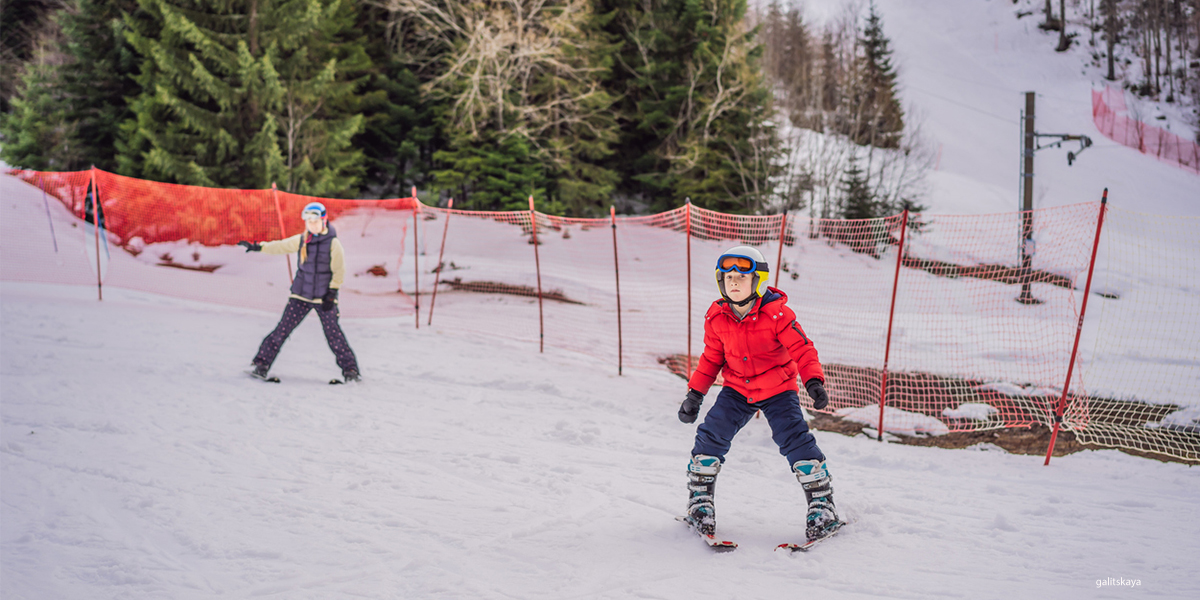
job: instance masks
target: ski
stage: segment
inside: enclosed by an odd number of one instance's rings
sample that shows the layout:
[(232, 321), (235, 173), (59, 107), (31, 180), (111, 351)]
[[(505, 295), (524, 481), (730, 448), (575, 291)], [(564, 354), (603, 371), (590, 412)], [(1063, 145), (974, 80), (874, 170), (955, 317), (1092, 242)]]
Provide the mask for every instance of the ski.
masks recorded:
[(834, 536), (846, 523), (840, 521), (828, 529), (819, 537), (808, 540), (801, 544), (787, 543), (781, 544), (776, 547), (776, 551), (783, 550), (788, 550), (794, 552), (806, 552), (817, 544)]
[(676, 520), (681, 522), (688, 526), (689, 529), (698, 534), (705, 543), (715, 552), (730, 552), (736, 549), (738, 545), (734, 542), (726, 540), (721, 540), (712, 535), (702, 533), (695, 528), (689, 519), (685, 516), (677, 516)]
[(329, 385), (340, 385), (345, 383), (344, 381), (334, 378), (329, 381)]
[(276, 376), (261, 376), (257, 374), (252, 371), (246, 371), (246, 373), (252, 377), (261, 381), (273, 383), (279, 383), (282, 381)]

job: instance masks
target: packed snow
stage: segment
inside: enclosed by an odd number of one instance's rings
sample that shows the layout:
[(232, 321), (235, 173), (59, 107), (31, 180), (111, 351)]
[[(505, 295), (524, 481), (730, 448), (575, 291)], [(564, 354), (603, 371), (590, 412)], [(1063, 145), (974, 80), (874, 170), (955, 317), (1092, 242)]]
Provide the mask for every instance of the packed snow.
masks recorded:
[[(1200, 480), (1194, 468), (1101, 450), (1060, 457), (1044, 468), (1041, 457), (905, 446), (816, 432), (835, 479), (835, 499), (851, 526), (807, 555), (776, 553), (773, 546), (802, 537), (803, 494), (761, 420), (753, 420), (736, 440), (716, 489), (720, 532), (741, 544), (733, 554), (716, 555), (674, 518), (685, 505), (685, 470), (695, 429), (675, 418), (685, 382), (662, 370), (631, 370), (622, 375), (591, 357), (510, 340), (412, 325), (407, 318), (342, 320), (366, 377), (362, 385), (329, 386), (337, 370), (314, 317), (297, 328), (273, 369), (283, 383), (261, 383), (241, 373), (279, 313), (216, 306), (112, 288), (100, 303), (90, 288), (4, 281), (0, 286), (0, 397), (0, 595), (7, 599), (275, 597), (284, 598), (759, 598), (786, 595), (838, 598), (1018, 597), (1117, 598), (1132, 593), (1181, 598), (1200, 595), (1194, 560), (1200, 553)], [(1105, 578), (1138, 579), (1141, 587), (1097, 586)]]
[[(787, 595), (835, 598), (1200, 597), (1194, 558), (1200, 555), (1200, 480), (1194, 468), (1095, 449), (1052, 460), (1010, 454), (986, 443), (961, 451), (878, 443), (873, 429), (858, 437), (816, 432), (833, 474), (837, 505), (852, 525), (807, 555), (776, 553), (773, 546), (802, 536), (803, 494), (760, 419), (739, 434), (717, 485), (719, 532), (742, 545), (733, 554), (715, 555), (673, 518), (685, 506), (685, 466), (695, 429), (675, 419), (685, 382), (661, 369), (628, 369), (618, 377), (613, 361), (551, 345), (540, 355), (530, 330), (476, 333), (454, 314), (527, 315), (531, 299), (477, 295), (439, 297), (435, 326), (413, 329), (412, 317), (365, 318), (406, 301), (372, 296), (370, 285), (408, 284), (409, 263), (384, 282), (357, 278), (365, 287), (342, 322), (367, 379), (359, 386), (328, 386), (337, 368), (312, 315), (286, 343), (273, 371), (284, 383), (264, 384), (243, 374), (259, 342), (278, 320), (287, 273), (279, 262), (252, 262), (236, 248), (203, 249), (204, 257), (225, 263), (225, 285), (196, 288), (191, 301), (110, 286), (99, 303), (93, 287), (0, 281), (0, 598), (277, 598), (758, 598)], [(1095, 201), (1107, 186), (1112, 207), (1142, 213), (1200, 217), (1200, 178), (1104, 139), (1091, 122), (1090, 90), (1101, 85), (1076, 48), (1065, 54), (1008, 0), (877, 0), (900, 69), (901, 95), (942, 155), (931, 182), (930, 213), (987, 214), (1017, 210), (1022, 91), (1037, 90), (1039, 130), (1090, 135), (1096, 144), (1068, 168), (1064, 149), (1038, 152), (1037, 208)], [(1092, 388), (1189, 405), (1162, 420), (1164, 429), (1197, 426), (1193, 380), (1164, 384), (1180, 349), (1194, 348), (1196, 339), (1155, 338), (1130, 349), (1099, 348), (1085, 328), (1086, 371)], [(1008, 375), (1005, 348), (923, 338), (920, 328), (903, 322), (920, 307), (900, 304), (896, 351), (913, 365), (963, 351)], [(804, 325), (827, 359), (853, 355), (856, 344), (879, 342), (875, 329), (821, 328), (851, 305), (811, 308)], [(37, 202), (23, 215), (4, 181), (3, 240), (70, 223)], [(1096, 289), (1124, 299), (1167, 284), (1117, 262)], [(1179, 336), (1195, 330), (1194, 286), (1174, 288), (1162, 318)], [(801, 245), (794, 249), (794, 264), (825, 262), (875, 275), (882, 262)], [(1122, 312), (1129, 304), (1093, 298), (1093, 310), (1136, 340), (1148, 325)], [(94, 278), (87, 260), (65, 261), (64, 254), (95, 247), (85, 230), (58, 231), (72, 243), (47, 261)], [(348, 251), (357, 272), (394, 256), (361, 243)], [(1052, 386), (1012, 377), (985, 384), (1001, 391), (1059, 393)], [(3, 267), (58, 250), (4, 244)], [(102, 249), (102, 268), (116, 278), (131, 256)], [(144, 265), (174, 285), (195, 285), (190, 273)], [(248, 307), (220, 306), (230, 289), (244, 289)], [(506, 269), (504, 255), (469, 265), (478, 272)], [(946, 418), (988, 418), (983, 410), (964, 404)], [(384, 222), (345, 223), (362, 236)], [(961, 280), (930, 285), (984, 287), (996, 283)], [(161, 248), (184, 261), (196, 247)], [(1140, 381), (1118, 368), (1136, 358)], [(1051, 302), (1070, 302), (1062, 290), (1045, 290)], [(596, 294), (585, 280), (569, 292)], [(580, 309), (571, 318), (609, 319)], [(877, 424), (878, 405), (862, 409)], [(817, 18), (825, 3), (808, 3)]]
[[(935, 436), (948, 434), (949, 430), (946, 424), (939, 420), (922, 414), (887, 406), (884, 411), (883, 418), (883, 425), (885, 432), (909, 436)], [(870, 425), (878, 426), (880, 413), (879, 404), (839, 409), (834, 413), (845, 420)]]
[(942, 411), (943, 416), (949, 419), (962, 419), (986, 421), (993, 415), (997, 414), (998, 410), (994, 407), (987, 404), (979, 403), (963, 403), (953, 409), (947, 408)]

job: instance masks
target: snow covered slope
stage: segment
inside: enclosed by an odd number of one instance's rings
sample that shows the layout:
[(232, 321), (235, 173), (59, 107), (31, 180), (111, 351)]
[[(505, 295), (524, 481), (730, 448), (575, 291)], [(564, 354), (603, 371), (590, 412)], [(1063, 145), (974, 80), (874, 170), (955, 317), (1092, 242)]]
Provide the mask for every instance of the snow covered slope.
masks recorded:
[[(1095, 450), (1057, 459), (1046, 469), (1037, 457), (892, 445), (818, 432), (818, 441), (830, 460), (839, 507), (854, 523), (809, 555), (776, 555), (773, 546), (801, 536), (802, 492), (774, 447), (765, 421), (755, 420), (740, 434), (718, 485), (719, 531), (743, 544), (734, 554), (714, 555), (672, 518), (685, 505), (684, 470), (694, 430), (674, 418), (684, 384), (666, 371), (634, 370), (619, 378), (609, 363), (549, 347), (543, 356), (530, 344), (435, 327), (413, 330), (410, 317), (343, 321), (368, 381), (360, 386), (327, 386), (337, 369), (313, 318), (284, 347), (275, 370), (285, 383), (265, 385), (240, 374), (278, 313), (216, 306), (109, 288), (99, 304), (92, 288), (5, 282), (0, 286), (0, 597), (7, 598), (748, 598), (805, 596), (827, 598), (1199, 597), (1194, 558), (1200, 555), (1200, 479), (1193, 468)], [(944, 148), (930, 212), (991, 213), (1016, 209), (1021, 91), (1039, 90), (1039, 130), (1091, 135), (1097, 144), (1069, 169), (1062, 150), (1038, 155), (1039, 207), (1095, 200), (1107, 185), (1113, 205), (1148, 213), (1200, 216), (1200, 179), (1102, 139), (1090, 123), (1090, 84), (1076, 55), (1055, 55), (1031, 18), (1016, 20), (1012, 3), (1000, 0), (878, 0), (902, 72), (903, 98), (926, 113), (926, 128)], [(1136, 579), (1138, 587), (1108, 585)]]
[[(111, 289), (100, 304), (88, 288), (5, 282), (0, 285), (0, 596), (9, 599), (82, 598), (754, 598), (796, 596), (831, 598), (1026, 597), (1197, 597), (1194, 557), (1200, 554), (1200, 479), (1193, 468), (1096, 450), (1056, 459), (1047, 469), (1037, 457), (892, 445), (818, 432), (818, 441), (831, 462), (839, 506), (854, 523), (841, 535), (806, 555), (777, 555), (772, 547), (802, 536), (803, 494), (771, 440), (766, 422), (754, 419), (737, 440), (717, 489), (721, 532), (742, 544), (736, 553), (716, 556), (672, 518), (685, 505), (685, 467), (695, 429), (675, 420), (684, 384), (666, 371), (636, 371), (619, 378), (587, 356), (429, 328), (414, 330), (407, 319), (347, 319), (344, 324), (367, 378), (361, 386), (328, 386), (336, 368), (315, 320), (302, 324), (284, 348), (274, 371), (285, 380), (277, 385), (255, 381), (240, 373), (278, 315)], [(1141, 580), (1137, 589), (1096, 586), (1110, 577)]]
[[(1037, 30), (1038, 15), (1016, 19), (1018, 10), (1029, 10), (1028, 1), (1015, 5), (1009, 0), (876, 0), (888, 36), (893, 40), (894, 62), (899, 71), (900, 96), (912, 122), (923, 121), (923, 130), (940, 149), (940, 167), (931, 175), (930, 213), (981, 214), (1018, 210), (1020, 200), (1019, 173), (1022, 142), (1020, 120), (1025, 91), (1037, 91), (1036, 128), (1041, 133), (1086, 134), (1096, 143), (1068, 167), (1066, 153), (1078, 146), (1038, 151), (1035, 168), (1035, 208), (1097, 201), (1106, 186), (1112, 206), (1152, 214), (1200, 216), (1200, 176), (1166, 164), (1105, 138), (1092, 123), (1091, 90), (1103, 87), (1101, 75), (1085, 67), (1086, 41), (1061, 54), (1054, 52), (1058, 37)], [(817, 20), (837, 13), (837, 2), (806, 2), (805, 7)]]

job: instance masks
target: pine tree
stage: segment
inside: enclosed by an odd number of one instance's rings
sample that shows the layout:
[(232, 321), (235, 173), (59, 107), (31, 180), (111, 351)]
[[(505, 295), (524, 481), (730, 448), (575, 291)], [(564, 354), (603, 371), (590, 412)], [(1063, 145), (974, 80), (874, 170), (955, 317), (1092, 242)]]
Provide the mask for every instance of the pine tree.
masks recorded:
[(896, 73), (891, 61), (890, 42), (883, 32), (882, 19), (872, 1), (860, 41), (862, 49), (861, 64), (855, 94), (855, 115), (849, 135), (858, 144), (892, 149), (898, 148), (904, 126), (903, 113), (895, 93)]
[(534, 79), (530, 87), (532, 104), (546, 106), (548, 115), (537, 121), (531, 137), (541, 148), (540, 154), (546, 160), (547, 194), (550, 201), (560, 206), (564, 214), (580, 217), (605, 215), (620, 176), (602, 163), (613, 154), (612, 146), (619, 139), (616, 121), (610, 111), (614, 99), (601, 85), (602, 75), (612, 68), (615, 46), (607, 43), (598, 27), (605, 19), (584, 19), (580, 24), (581, 37), (565, 39), (561, 50), (564, 63), (575, 67), (566, 69), (551, 66)]
[(285, 163), (282, 187), (288, 191), (305, 195), (348, 197), (354, 196), (363, 170), (363, 152), (352, 146), (352, 140), (363, 128), (362, 106), (378, 99), (358, 94), (357, 90), (369, 77), (372, 64), (366, 50), (364, 34), (356, 28), (357, 6), (349, 0), (333, 0), (321, 5), (315, 33), (293, 46), (282, 43), (277, 66), (284, 92), (277, 118), (280, 129), (282, 151)]
[(449, 144), (449, 148), (435, 153), (434, 160), (447, 167), (433, 173), (439, 186), (450, 191), (459, 202), (458, 207), (477, 210), (528, 210), (528, 196), (534, 196), (539, 212), (562, 214), (563, 206), (545, 200), (547, 183), (543, 167), (536, 154), (523, 137), (491, 131), (485, 131), (474, 137), (463, 136)]
[(64, 49), (70, 60), (62, 66), (62, 93), (70, 108), (65, 117), (76, 129), (75, 142), (78, 146), (79, 162), (72, 168), (83, 169), (93, 165), (101, 169), (115, 171), (118, 167), (115, 150), (120, 133), (121, 123), (131, 117), (126, 98), (135, 96), (140, 90), (132, 78), (136, 70), (136, 57), (124, 34), (124, 17), (137, 9), (136, 0), (79, 0), (74, 10), (61, 12), (59, 17), (65, 40)]
[(365, 162), (364, 189), (369, 195), (382, 198), (408, 196), (412, 187), (424, 187), (432, 182), (432, 155), (443, 143), (437, 118), (446, 108), (434, 101), (421, 90), (421, 83), (403, 45), (404, 35), (395, 32), (394, 14), (375, 4), (368, 4), (361, 7), (357, 26), (369, 40), (367, 51), (374, 65), (370, 76), (361, 89), (363, 101), (364, 131), (357, 139), (356, 146), (363, 150)]
[[(48, 62), (48, 56), (56, 53), (55, 48), (45, 47), (49, 37), (57, 40), (58, 29), (54, 17), (64, 6), (67, 0), (6, 0), (0, 3), (0, 114), (8, 114), (12, 109), (11, 100), (17, 94), (22, 82), (23, 65), (36, 60), (42, 67)], [(55, 62), (53, 58), (49, 58), (49, 62)]]
[(867, 176), (859, 167), (857, 155), (852, 154), (842, 180), (843, 204), (842, 218), (848, 220), (867, 220), (867, 222), (850, 227), (846, 224), (840, 223), (827, 224), (827, 237), (848, 244), (852, 251), (869, 255), (876, 259), (880, 258), (880, 245), (888, 243), (889, 238), (885, 221), (875, 219), (886, 215), (887, 207), (876, 199), (870, 188)]
[(0, 147), (0, 158), (13, 167), (47, 171), (66, 171), (80, 168), (82, 159), (77, 142), (77, 125), (68, 119), (69, 107), (62, 94), (61, 72), (58, 65), (52, 63), (45, 50), (38, 49), (31, 61), (27, 63), (10, 111), (0, 114), (0, 133), (3, 137), (3, 143)]
[(827, 29), (822, 38), (821, 49), (820, 86), (820, 96), (819, 105), (822, 111), (828, 113), (835, 113), (838, 109), (842, 102), (842, 92), (840, 84), (842, 79), (841, 64), (837, 54), (837, 47), (834, 40), (832, 31)]
[(353, 11), (336, 0), (138, 0), (148, 17), (140, 21), (128, 19), (130, 41), (143, 59), (138, 81), (143, 90), (131, 106), (136, 117), (125, 123), (119, 161), (123, 172), (163, 181), (219, 187), (266, 188), (275, 182), (300, 193), (319, 195), (353, 195), (362, 156), (349, 147), (362, 122), (351, 97), (362, 71), (370, 66), (363, 49), (352, 42), (339, 49), (353, 24)]
[(870, 219), (879, 217), (879, 205), (872, 193), (866, 175), (859, 166), (857, 155), (852, 155), (842, 180), (842, 191), (844, 195), (843, 207), (841, 218), (849, 220)]
[(656, 211), (680, 205), (687, 196), (699, 206), (722, 211), (745, 212), (757, 209), (772, 192), (773, 160), (779, 146), (769, 122), (771, 97), (761, 72), (762, 47), (755, 44), (756, 31), (745, 29), (745, 0), (703, 3), (686, 0), (657, 0), (643, 3), (632, 0), (599, 0), (598, 14), (617, 13), (606, 30), (622, 42), (620, 67), (607, 82), (613, 96), (621, 99), (618, 108), (621, 130), (620, 149), (611, 164), (622, 176), (623, 193), (641, 199)]

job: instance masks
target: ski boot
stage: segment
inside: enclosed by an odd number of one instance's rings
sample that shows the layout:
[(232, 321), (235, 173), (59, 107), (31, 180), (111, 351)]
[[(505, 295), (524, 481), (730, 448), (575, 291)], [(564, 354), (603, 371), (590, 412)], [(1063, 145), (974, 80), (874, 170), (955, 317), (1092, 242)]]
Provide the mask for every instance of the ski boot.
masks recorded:
[(689, 495), (686, 518), (686, 522), (702, 535), (710, 536), (714, 535), (716, 526), (714, 499), (715, 479), (721, 468), (721, 462), (718, 457), (706, 455), (693, 455), (688, 467), (688, 482)]
[(343, 371), (343, 379), (345, 383), (350, 383), (361, 382), (361, 376), (357, 370), (349, 370)]
[(795, 463), (792, 468), (803, 488), (807, 502), (806, 527), (806, 537), (811, 542), (831, 535), (843, 525), (837, 514), (833, 501), (831, 479), (824, 460), (802, 460)]
[(266, 381), (270, 379), (268, 375), (269, 367), (261, 365), (256, 363), (252, 363), (253, 370), (249, 373), (254, 377)]

